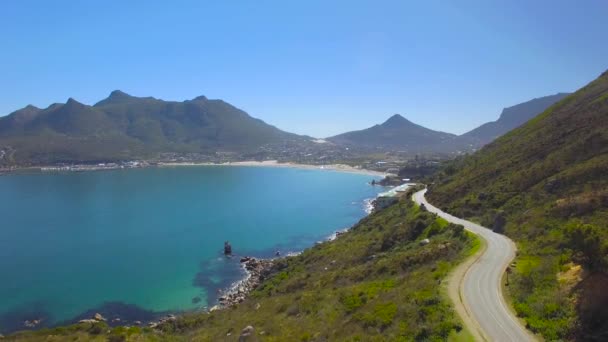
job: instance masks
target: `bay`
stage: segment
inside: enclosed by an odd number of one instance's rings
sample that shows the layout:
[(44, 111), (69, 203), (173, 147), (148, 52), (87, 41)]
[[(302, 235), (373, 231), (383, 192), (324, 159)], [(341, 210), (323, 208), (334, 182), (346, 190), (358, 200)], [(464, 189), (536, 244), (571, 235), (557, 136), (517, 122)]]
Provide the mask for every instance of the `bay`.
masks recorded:
[(284, 255), (307, 248), (337, 230), (349, 227), (365, 215), (365, 200), (374, 197), (384, 189), (367, 184), (376, 177), (366, 175), (294, 168), (198, 166), (193, 167), (153, 168), (96, 172), (36, 173), (13, 174), (0, 177), (0, 333), (23, 329), (24, 320), (42, 319), (39, 328), (90, 317), (95, 311), (124, 322), (153, 319), (166, 313), (203, 309), (216, 303), (218, 291), (243, 277), (237, 258), (229, 259), (222, 255), (223, 241), (230, 241), (237, 256), (271, 257), (277, 249)]

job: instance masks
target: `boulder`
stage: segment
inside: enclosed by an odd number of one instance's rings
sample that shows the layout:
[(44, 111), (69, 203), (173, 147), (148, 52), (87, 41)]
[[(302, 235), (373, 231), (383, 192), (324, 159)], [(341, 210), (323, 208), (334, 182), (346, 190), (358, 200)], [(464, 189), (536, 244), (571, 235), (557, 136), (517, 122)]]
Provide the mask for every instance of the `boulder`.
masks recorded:
[(426, 239), (424, 239), (420, 241), (420, 245), (426, 245), (430, 243), (430, 241), (427, 237)]
[(77, 323), (89, 323), (93, 324), (98, 322), (97, 320), (93, 319), (85, 319), (81, 320)]
[(95, 313), (94, 317), (93, 318), (97, 321), (106, 321), (106, 319), (99, 313)]
[(249, 342), (256, 341), (255, 334), (255, 329), (251, 326), (247, 326), (241, 331), (241, 335), (239, 337), (239, 342)]
[(232, 255), (232, 248), (229, 242), (227, 241), (225, 241), (224, 246), (224, 254), (227, 255)]

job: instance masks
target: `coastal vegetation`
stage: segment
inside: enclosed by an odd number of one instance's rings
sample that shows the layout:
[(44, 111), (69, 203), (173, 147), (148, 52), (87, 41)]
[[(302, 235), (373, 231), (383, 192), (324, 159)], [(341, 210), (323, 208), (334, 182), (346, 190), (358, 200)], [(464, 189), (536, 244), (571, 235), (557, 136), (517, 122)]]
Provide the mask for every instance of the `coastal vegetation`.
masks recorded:
[(524, 319), (528, 328), (550, 340), (608, 340), (608, 297), (603, 290), (608, 284), (607, 268), (608, 262), (608, 181), (607, 175), (608, 166), (608, 71), (572, 95), (567, 97), (524, 125), (499, 138), (475, 154), (452, 161), (444, 167), (430, 180), (429, 201), (454, 215), (475, 220), (514, 239), (518, 248), (518, 255), (509, 278), (508, 294), (518, 316)]
[(478, 240), (465, 231), (462, 226), (453, 225), (415, 205), (409, 198), (410, 193), (388, 208), (374, 212), (334, 240), (318, 244), (297, 256), (277, 259), (269, 276), (241, 303), (228, 308), (207, 313), (192, 313), (167, 321), (154, 329), (134, 327), (109, 328), (102, 323), (84, 323), (67, 327), (20, 333), (10, 336), (7, 340), (30, 341), (44, 336), (46, 340), (105, 340), (120, 341), (171, 340), (198, 340), (203, 341), (238, 340), (244, 328), (251, 337), (261, 341), (323, 341), (330, 340), (353, 341), (406, 341), (463, 340), (467, 335), (448, 298), (442, 285), (451, 268), (478, 249)]

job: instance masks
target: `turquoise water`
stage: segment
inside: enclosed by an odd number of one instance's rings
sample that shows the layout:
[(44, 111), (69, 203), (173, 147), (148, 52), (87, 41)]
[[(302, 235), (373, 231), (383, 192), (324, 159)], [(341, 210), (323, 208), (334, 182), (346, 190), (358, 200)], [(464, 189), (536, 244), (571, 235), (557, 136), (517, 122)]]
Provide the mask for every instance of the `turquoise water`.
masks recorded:
[(230, 240), (235, 255), (271, 256), (278, 248), (283, 254), (308, 247), (339, 229), (349, 227), (365, 215), (364, 200), (374, 197), (383, 188), (367, 185), (372, 176), (314, 170), (250, 167), (207, 167), (155, 168), (82, 173), (14, 174), (0, 177), (0, 333), (23, 328), (23, 320), (42, 319), (42, 327), (90, 316), (97, 311), (109, 318), (120, 317), (122, 321), (149, 320), (163, 313), (204, 308), (216, 304), (218, 289), (226, 287), (243, 276), (237, 258), (227, 259), (222, 256), (223, 241)]

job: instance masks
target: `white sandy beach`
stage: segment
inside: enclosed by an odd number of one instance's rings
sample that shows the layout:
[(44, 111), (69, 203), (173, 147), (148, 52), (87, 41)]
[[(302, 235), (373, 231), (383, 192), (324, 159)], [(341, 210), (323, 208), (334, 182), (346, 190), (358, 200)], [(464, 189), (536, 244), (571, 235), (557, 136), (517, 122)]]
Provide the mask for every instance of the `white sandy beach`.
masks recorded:
[(341, 164), (317, 165), (313, 165), (290, 163), (280, 163), (275, 160), (270, 160), (268, 161), (243, 161), (239, 162), (215, 163), (204, 163), (186, 162), (182, 163), (178, 162), (164, 163), (160, 163), (159, 166), (164, 167), (187, 166), (237, 166), (260, 167), (279, 167), (318, 170), (363, 174), (373, 176), (383, 177), (389, 174), (382, 172), (363, 169)]

